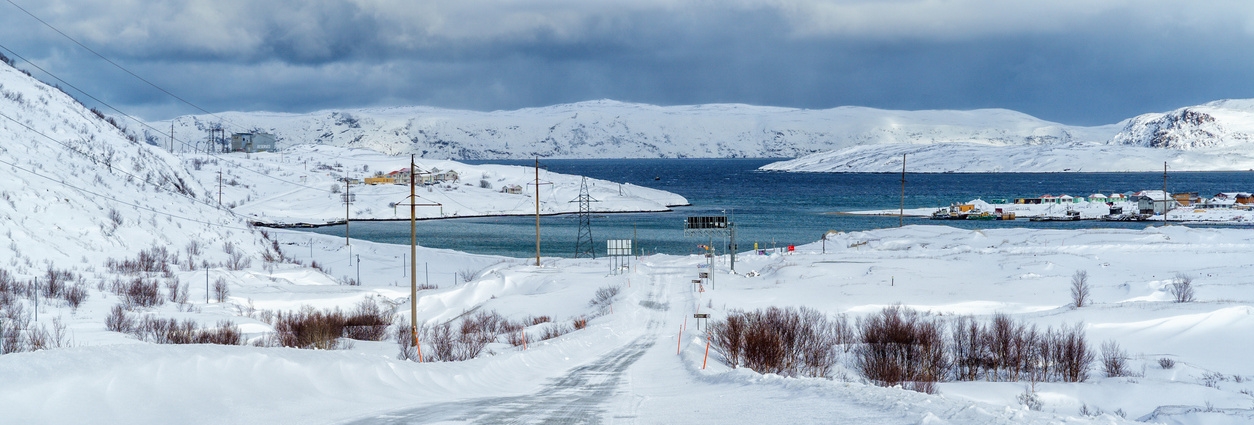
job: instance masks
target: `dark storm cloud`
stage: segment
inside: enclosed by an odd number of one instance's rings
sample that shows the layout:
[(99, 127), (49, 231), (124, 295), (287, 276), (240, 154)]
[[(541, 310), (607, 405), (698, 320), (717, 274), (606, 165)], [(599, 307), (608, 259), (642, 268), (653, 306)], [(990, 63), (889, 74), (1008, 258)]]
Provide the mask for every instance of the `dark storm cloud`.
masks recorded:
[[(14, 0), (81, 41), (209, 110), (264, 110), (300, 112), (329, 108), (416, 104), (485, 110), (528, 107), (603, 98), (668, 105), (723, 102), (815, 108), (855, 105), (894, 109), (959, 109), (1003, 107), (1066, 123), (1102, 125), (1135, 115), (1223, 98), (1254, 97), (1252, 35), (1254, 8), (1242, 2), (1102, 1), (1009, 2), (988, 0), (930, 1), (637, 1), (625, 2), (551, 1), (517, 2), (470, 0), (460, 2), (360, 1), (240, 1), (34, 2)], [(151, 119), (195, 112), (87, 54), (7, 4), (0, 4), (0, 40), (75, 84)]]

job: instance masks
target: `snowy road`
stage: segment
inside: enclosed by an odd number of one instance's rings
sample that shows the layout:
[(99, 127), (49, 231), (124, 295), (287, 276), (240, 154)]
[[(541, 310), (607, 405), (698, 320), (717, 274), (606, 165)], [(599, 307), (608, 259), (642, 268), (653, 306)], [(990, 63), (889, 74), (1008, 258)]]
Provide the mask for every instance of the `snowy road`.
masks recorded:
[(605, 403), (618, 392), (624, 372), (654, 345), (655, 334), (639, 338), (590, 364), (575, 368), (537, 393), (524, 396), (487, 398), (440, 404), (391, 413), (383, 416), (355, 421), (350, 424), (417, 424), (440, 423), (517, 424), (534, 423), (557, 424), (582, 424), (601, 423), (605, 412)]
[(689, 267), (643, 265), (650, 284), (635, 288), (642, 293), (636, 303), (624, 305), (619, 314), (633, 314), (646, 329), (644, 334), (586, 364), (576, 367), (553, 379), (538, 391), (526, 395), (469, 399), (410, 408), (346, 422), (355, 425), (383, 425), (449, 423), (499, 424), (700, 423), (714, 417), (741, 418), (730, 423), (867, 423), (890, 424), (918, 423), (920, 417), (901, 411), (885, 411), (881, 405), (809, 388), (801, 391), (786, 386), (756, 384), (757, 389), (746, 398), (744, 382), (712, 380), (703, 377), (675, 353), (675, 334), (663, 330), (679, 330), (675, 314), (690, 315), (688, 309), (701, 301), (688, 288)]

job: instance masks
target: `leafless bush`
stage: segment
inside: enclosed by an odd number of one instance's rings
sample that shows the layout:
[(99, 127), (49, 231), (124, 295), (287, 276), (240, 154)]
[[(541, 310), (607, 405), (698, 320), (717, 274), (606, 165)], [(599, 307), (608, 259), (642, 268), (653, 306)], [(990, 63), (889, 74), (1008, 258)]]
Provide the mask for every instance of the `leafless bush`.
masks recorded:
[(47, 299), (57, 298), (61, 298), (70, 281), (75, 280), (75, 274), (69, 270), (59, 270), (52, 267), (49, 267), (44, 274), (42, 284), (40, 288), (41, 296)]
[(425, 283), (421, 283), (423, 284), (417, 284), (416, 286), (416, 290), (420, 291), (425, 290), (433, 290), (438, 289), (438, 285)]
[(731, 311), (724, 320), (713, 323), (710, 328), (712, 347), (719, 352), (727, 364), (733, 367), (743, 366), (762, 373), (774, 373), (787, 376), (826, 376), (836, 359), (834, 348), (841, 343), (841, 334), (836, 331), (836, 325), (816, 310), (805, 308), (771, 308), (749, 312)]
[(1082, 382), (1087, 380), (1089, 370), (1095, 359), (1095, 353), (1088, 347), (1082, 323), (1078, 323), (1072, 327), (1063, 327), (1059, 334), (1055, 349), (1058, 351), (1054, 360), (1058, 362), (1062, 373), (1062, 381), (1067, 382)]
[(226, 301), (230, 294), (229, 286), (224, 278), (219, 277), (219, 278), (215, 280), (213, 287), (213, 293), (216, 301), (220, 303)]
[(136, 321), (130, 333), (143, 341), (161, 344), (201, 344), (240, 345), (243, 341), (242, 333), (236, 324), (230, 321), (219, 321), (216, 328), (201, 328), (198, 323), (190, 319), (179, 321), (173, 318), (165, 319), (150, 317), (144, 317)]
[(397, 358), (400, 360), (410, 360), (414, 361), (418, 360), (417, 351), (414, 346), (413, 342), (413, 330), (408, 319), (402, 319), (396, 323), (394, 330), (394, 336), (398, 344), (399, 351)]
[(571, 332), (573, 328), (567, 325), (561, 324), (550, 324), (542, 329), (540, 337), (540, 340), (545, 340), (552, 339)]
[(574, 319), (572, 324), (575, 330), (579, 330), (583, 329), (587, 327), (588, 319), (584, 317), (580, 317), (575, 319)]
[(384, 310), (373, 298), (366, 298), (359, 302), (351, 313), (346, 317), (344, 327), (344, 336), (351, 339), (370, 341), (381, 341), (387, 337), (387, 328), (392, 324), (392, 315)]
[(1194, 291), (1192, 284), (1192, 277), (1185, 274), (1177, 274), (1173, 279), (1169, 290), (1175, 302), (1180, 303), (1191, 302), (1195, 300)]
[(476, 276), (478, 272), (475, 270), (470, 268), (466, 268), (457, 272), (458, 276), (462, 282), (471, 282)]
[(453, 334), (451, 323), (445, 323), (426, 329), (425, 330), (424, 339), (432, 349), (430, 355), (432, 361), (452, 361), (457, 360), (454, 355), (455, 349), (456, 339)]
[(1126, 363), (1128, 358), (1127, 354), (1119, 345), (1115, 340), (1106, 340), (1101, 347), (1101, 362), (1104, 373), (1106, 377), (1118, 377), (1127, 375)]
[(105, 265), (111, 272), (123, 274), (152, 273), (158, 273), (167, 274), (171, 273), (170, 265), (172, 258), (167, 250), (164, 246), (153, 246), (148, 249), (140, 251), (134, 260), (130, 259), (116, 260), (111, 258), (107, 259)]
[(1030, 389), (1025, 387), (1025, 391), (1017, 397), (1019, 403), (1029, 408), (1029, 410), (1035, 411), (1039, 411), (1043, 410), (1043, 403), (1038, 394)]
[(124, 284), (119, 295), (122, 296), (128, 310), (138, 307), (151, 307), (160, 305), (165, 301), (160, 295), (158, 281), (142, 277), (137, 277), (128, 283)]
[(76, 311), (88, 297), (88, 292), (85, 283), (79, 283), (68, 287), (62, 292), (62, 297), (67, 303), (73, 311)]
[(616, 285), (610, 285), (598, 289), (594, 295), (594, 298), (589, 302), (589, 306), (603, 308), (611, 304), (620, 291), (620, 287)]
[(300, 311), (276, 314), (275, 333), (276, 344), (286, 347), (329, 350), (341, 348), (340, 339), (343, 334), (343, 330), (346, 319), (340, 310), (322, 311), (305, 305)]
[(1165, 369), (1170, 369), (1174, 368), (1175, 364), (1175, 360), (1167, 357), (1162, 358), (1158, 359), (1158, 363), (1162, 369), (1167, 370)]
[(122, 304), (116, 304), (111, 308), (110, 313), (105, 320), (106, 329), (110, 331), (124, 333), (130, 333), (135, 325), (134, 319), (128, 315)]
[(1083, 270), (1078, 270), (1072, 276), (1070, 289), (1071, 293), (1073, 306), (1077, 308), (1088, 305), (1091, 289), (1090, 285), (1088, 281), (1087, 271)]
[(924, 392), (934, 391), (933, 383), (942, 379), (948, 367), (948, 361), (942, 336), (943, 325), (938, 320), (923, 318), (914, 310), (900, 306), (891, 306), (858, 322), (862, 341), (855, 350), (857, 368), (863, 376), (881, 386), (901, 385)]

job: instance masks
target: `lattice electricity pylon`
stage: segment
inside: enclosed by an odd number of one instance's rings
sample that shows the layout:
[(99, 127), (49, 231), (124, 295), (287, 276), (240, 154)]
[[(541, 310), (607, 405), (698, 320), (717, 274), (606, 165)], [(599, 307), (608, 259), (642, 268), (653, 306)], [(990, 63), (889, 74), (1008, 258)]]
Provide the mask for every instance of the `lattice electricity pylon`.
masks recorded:
[(579, 202), (579, 227), (575, 251), (575, 258), (585, 255), (595, 259), (595, 250), (591, 230), (591, 217), (590, 202), (600, 202), (592, 198), (589, 194), (587, 186), (587, 178), (583, 176), (579, 197), (569, 202)]

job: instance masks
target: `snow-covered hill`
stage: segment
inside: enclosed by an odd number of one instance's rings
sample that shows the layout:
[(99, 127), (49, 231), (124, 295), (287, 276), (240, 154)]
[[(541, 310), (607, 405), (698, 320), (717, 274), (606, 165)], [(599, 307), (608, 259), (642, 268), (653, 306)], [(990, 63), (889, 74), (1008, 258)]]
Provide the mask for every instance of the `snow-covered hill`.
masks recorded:
[(262, 252), (263, 246), (245, 220), (208, 204), (209, 192), (183, 168), (176, 157), (154, 147), (127, 139), (124, 133), (61, 91), (42, 83), (9, 66), (0, 63), (0, 175), (0, 219), (6, 224), (0, 238), (0, 256), (18, 277), (38, 275), (53, 267), (85, 271), (99, 267), (106, 259), (127, 257), (153, 246), (169, 247), (169, 251), (178, 253), (193, 241), (204, 249), (200, 259), (216, 262), (228, 256), (218, 248), (227, 243), (250, 257)]
[[(183, 159), (193, 176), (206, 184), (215, 183), (222, 172), (222, 203), (252, 221), (273, 225), (314, 224), (343, 221), (345, 216), (342, 194), (347, 190), (354, 199), (350, 212), (352, 220), (377, 220), (408, 219), (408, 208), (404, 207), (410, 186), (401, 184), (353, 185), (346, 188), (341, 179), (348, 177), (359, 181), (374, 175), (408, 168), (410, 158), (384, 155), (371, 150), (312, 145), (289, 147), (282, 153), (185, 154)], [(441, 173), (456, 172), (459, 180), (418, 186), (419, 204), (441, 204), (416, 208), (418, 218), (439, 218), (533, 214), (535, 210), (535, 168), (503, 165), (469, 165), (453, 161), (421, 159), (416, 162), (417, 169)], [(689, 205), (685, 197), (655, 189), (588, 178), (589, 195), (598, 202), (589, 204), (593, 212), (625, 212), (668, 211), (670, 206)], [(541, 171), (540, 208), (542, 215), (578, 212), (580, 203), (570, 202), (580, 196), (581, 177)], [(521, 193), (507, 193), (501, 189), (515, 187)]]
[[(950, 143), (861, 145), (821, 152), (786, 161), (769, 164), (762, 168), (769, 170), (810, 172), (886, 172), (901, 171), (901, 155), (906, 153), (909, 172), (975, 172), (1160, 171), (1166, 162), (1173, 171), (1223, 171), (1254, 169), (1254, 147), (1250, 144), (1254, 129), (1254, 100), (1223, 100), (1162, 113), (1145, 114), (1126, 121), (1118, 132), (1101, 142), (1094, 139), (1040, 144), (993, 144), (955, 140)], [(1116, 126), (1098, 127), (1108, 129)]]
[[(230, 131), (261, 130), (277, 134), (280, 147), (311, 143), (366, 148), (393, 155), (414, 153), (430, 159), (579, 158), (784, 157), (790, 157), (860, 145), (972, 142), (996, 146), (1049, 145), (1082, 141), (1098, 142), (1108, 140), (1117, 130), (1118, 126), (1078, 127), (1048, 122), (1010, 110), (992, 109), (965, 111), (896, 111), (857, 107), (811, 110), (731, 104), (684, 106), (658, 106), (602, 100), (511, 111), (480, 112), (422, 107), (379, 108), (292, 114), (228, 112), (214, 115), (187, 116), (173, 119), (176, 139), (205, 139), (208, 129), (220, 125)], [(154, 123), (155, 128), (170, 128), (170, 121)]]

